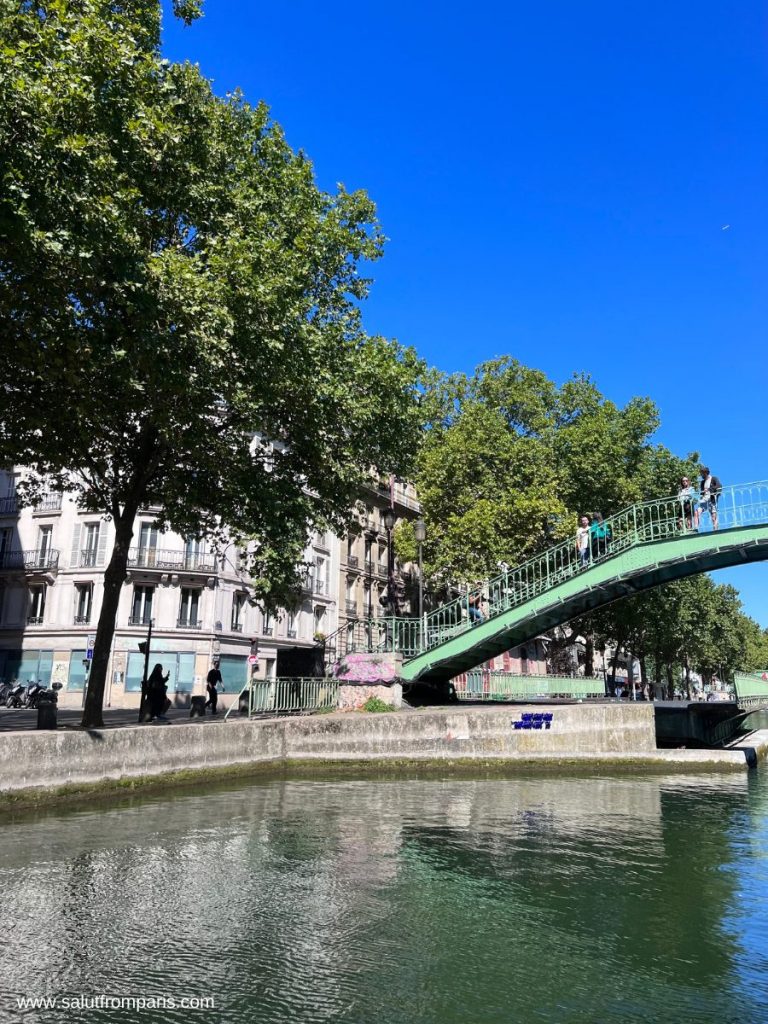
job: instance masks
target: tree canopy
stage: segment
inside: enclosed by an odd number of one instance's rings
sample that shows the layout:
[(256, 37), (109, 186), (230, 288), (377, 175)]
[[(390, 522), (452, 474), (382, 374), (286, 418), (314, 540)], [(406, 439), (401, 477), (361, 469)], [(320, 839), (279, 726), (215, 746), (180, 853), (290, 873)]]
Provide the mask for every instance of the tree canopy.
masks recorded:
[[(47, 0), (39, 3), (0, 0), (0, 316), (4, 333), (0, 380), (0, 457), (77, 491), (81, 506), (112, 517), (118, 537), (108, 570), (84, 721), (97, 725), (119, 587), (124, 578), (131, 526), (138, 507), (157, 506), (159, 523), (189, 535), (218, 535), (224, 526), (237, 537), (255, 538), (252, 572), (256, 591), (272, 604), (287, 599), (310, 525), (341, 527), (370, 466), (405, 474), (416, 442), (420, 417), (414, 391), (421, 365), (411, 351), (364, 332), (359, 308), (369, 286), (360, 266), (381, 256), (382, 238), (372, 202), (363, 192), (320, 191), (306, 155), (293, 152), (264, 105), (251, 106), (238, 94), (218, 98), (196, 65), (169, 63), (160, 54), (160, 7), (157, 0)], [(177, 0), (176, 13), (188, 21), (199, 13), (195, 0)]]
[[(431, 373), (422, 403), (428, 425), (417, 463), (416, 481), (428, 530), (425, 548), (426, 571), (429, 576), (457, 581), (494, 575), (499, 561), (513, 565), (576, 530), (578, 514), (599, 512), (607, 516), (637, 500), (677, 492), (679, 477), (697, 464), (695, 454), (684, 461), (650, 440), (658, 424), (658, 410), (648, 398), (634, 398), (622, 409), (603, 396), (588, 376), (577, 374), (559, 386), (540, 371), (525, 366), (509, 356), (481, 364), (472, 375)], [(412, 529), (404, 523), (397, 539), (403, 557), (413, 557)]]

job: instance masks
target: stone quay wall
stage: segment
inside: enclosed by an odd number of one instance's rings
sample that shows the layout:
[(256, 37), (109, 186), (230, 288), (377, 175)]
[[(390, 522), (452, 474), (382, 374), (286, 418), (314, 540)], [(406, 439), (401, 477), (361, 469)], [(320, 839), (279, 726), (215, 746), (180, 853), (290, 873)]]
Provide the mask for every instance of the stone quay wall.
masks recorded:
[(542, 706), (506, 706), (502, 708), (434, 709), (373, 714), (337, 713), (327, 715), (201, 724), (148, 725), (92, 731), (71, 730), (0, 733), (0, 795), (43, 789), (53, 790), (195, 770), (203, 773), (214, 769), (298, 762), (316, 763), (465, 762), (561, 763), (568, 760), (607, 763), (685, 764), (690, 767), (745, 768), (746, 762), (743, 750), (681, 751), (656, 750), (652, 705), (645, 704), (561, 705), (548, 707), (549, 721), (543, 721)]

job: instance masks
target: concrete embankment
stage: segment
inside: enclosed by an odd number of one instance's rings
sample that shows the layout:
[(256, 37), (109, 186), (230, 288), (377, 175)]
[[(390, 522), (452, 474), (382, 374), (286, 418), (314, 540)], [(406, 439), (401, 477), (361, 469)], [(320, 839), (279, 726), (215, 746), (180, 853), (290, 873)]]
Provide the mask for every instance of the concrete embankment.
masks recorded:
[(561, 764), (571, 762), (677, 769), (743, 769), (768, 748), (768, 733), (758, 742), (752, 737), (746, 749), (707, 750), (656, 750), (651, 704), (550, 705), (545, 716), (541, 706), (433, 709), (376, 714), (345, 713), (269, 720), (224, 722), (202, 728), (182, 723), (118, 728), (101, 731), (15, 732), (0, 734), (0, 796), (9, 799), (46, 790), (52, 793), (162, 776), (169, 773), (210, 772), (242, 766), (251, 770), (294, 763), (380, 765), (388, 762), (445, 764), (452, 762), (466, 763)]

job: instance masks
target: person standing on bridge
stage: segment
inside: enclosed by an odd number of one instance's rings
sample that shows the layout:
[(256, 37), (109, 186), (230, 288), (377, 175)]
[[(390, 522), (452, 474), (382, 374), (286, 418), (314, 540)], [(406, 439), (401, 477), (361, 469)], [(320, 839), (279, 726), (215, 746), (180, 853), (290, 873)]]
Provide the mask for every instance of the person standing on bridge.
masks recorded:
[(709, 467), (703, 465), (700, 469), (701, 479), (700, 489), (701, 497), (700, 509), (709, 511), (714, 531), (718, 529), (718, 515), (717, 506), (718, 498), (722, 490), (722, 484), (718, 477), (711, 474)]
[(467, 599), (467, 607), (469, 619), (472, 625), (483, 623), (485, 617), (482, 611), (482, 589), (480, 584), (479, 588), (469, 593)]
[(576, 537), (576, 552), (579, 562), (581, 568), (585, 568), (589, 565), (590, 557), (590, 522), (588, 516), (584, 515), (580, 518), (580, 524), (577, 530)]
[(695, 490), (688, 477), (684, 476), (681, 480), (678, 498), (681, 503), (682, 518), (679, 524), (681, 530), (684, 522), (686, 529), (691, 530), (692, 529), (697, 530), (699, 523), (699, 509), (697, 500)]

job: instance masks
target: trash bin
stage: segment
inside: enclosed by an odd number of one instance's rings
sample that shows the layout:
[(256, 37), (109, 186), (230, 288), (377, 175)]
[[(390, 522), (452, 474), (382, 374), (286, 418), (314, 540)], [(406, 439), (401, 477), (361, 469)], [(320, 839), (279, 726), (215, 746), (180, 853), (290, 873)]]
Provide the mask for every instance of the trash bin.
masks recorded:
[(205, 713), (206, 697), (202, 696), (192, 696), (190, 702), (190, 717), (204, 717)]
[(37, 729), (53, 730), (57, 728), (57, 695), (55, 691), (50, 691), (46, 690), (40, 697), (38, 702)]

